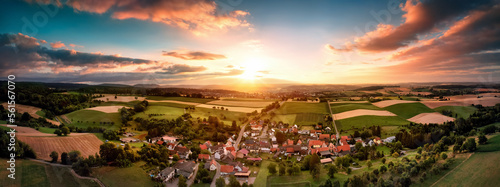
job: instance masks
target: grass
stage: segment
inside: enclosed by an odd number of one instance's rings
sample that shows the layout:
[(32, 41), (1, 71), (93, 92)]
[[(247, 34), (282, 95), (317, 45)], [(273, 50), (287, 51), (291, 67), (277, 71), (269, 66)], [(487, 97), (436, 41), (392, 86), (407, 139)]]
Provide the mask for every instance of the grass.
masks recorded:
[(41, 110), (40, 110), (36, 112), (36, 114), (42, 117), (45, 117), (45, 112)]
[(334, 103), (329, 105), (332, 109), (332, 112), (336, 114), (336, 113), (340, 113), (353, 110), (360, 109), (379, 110), (384, 110), (370, 103)]
[(44, 165), (39, 164), (32, 161), (24, 160), (20, 168), (21, 168), (21, 172), (20, 172), (22, 176), (21, 182), (21, 186), (33, 186), (42, 187), (46, 186), (49, 187), (50, 183), (45, 172), (45, 168)]
[[(103, 102), (97, 106), (119, 106), (132, 107), (136, 104), (142, 102), (137, 100), (137, 101), (124, 102), (120, 102), (114, 101)], [(151, 104), (150, 102), (149, 104)]]
[(171, 107), (180, 108), (182, 109), (186, 107), (192, 106), (194, 105), (189, 105), (177, 103), (163, 102), (149, 102), (148, 108), (150, 106), (164, 106)]
[(479, 146), (477, 151), (466, 161), (461, 165), (452, 171), (450, 171), (448, 175), (439, 181), (435, 186), (498, 186), (500, 183), (500, 165), (498, 164), (500, 161), (500, 136), (498, 135), (488, 140), (488, 144)]
[(241, 125), (239, 119), (239, 118), (243, 117), (247, 117), (246, 113), (230, 111), (227, 111), (218, 109), (204, 108), (198, 107), (193, 111), (189, 112), (193, 118), (197, 118), (200, 117), (201, 119), (206, 118), (208, 119), (209, 116), (216, 116), (226, 125), (231, 125), (232, 121), (236, 121), (238, 125)]
[[(492, 125), (493, 125), (497, 127), (498, 128), (500, 128), (500, 122), (496, 122), (498, 123), (489, 124)], [(490, 125), (485, 125), (487, 126), (480, 127), (477, 129), (481, 130), (487, 127), (488, 126)]]
[(308, 113), (329, 114), (329, 110), (327, 104), (328, 103), (314, 103), (294, 102), (285, 102), (280, 108), (275, 111), (276, 114), (287, 114)]
[(52, 186), (80, 186), (95, 187), (99, 187), (98, 183), (92, 180), (86, 179), (80, 179), (74, 176), (71, 172), (69, 168), (61, 167), (57, 167), (49, 165), (46, 165), (46, 170), (45, 170)]
[(7, 121), (3, 120), (0, 120), (0, 124), (7, 124)]
[(406, 125), (410, 123), (398, 116), (356, 116), (358, 117), (354, 117), (335, 121), (337, 126), (337, 128), (344, 130), (357, 129), (362, 129), (363, 127), (378, 126), (397, 126)]
[[(121, 123), (121, 118), (119, 113), (106, 113), (98, 111), (92, 110), (79, 110), (70, 113), (66, 115), (69, 120), (73, 122), (67, 126), (74, 126), (82, 128), (86, 128), (90, 126), (101, 127), (102, 127), (113, 130), (118, 130)], [(102, 125), (98, 123), (101, 122), (115, 122), (114, 126), (109, 124)], [(96, 122), (95, 124), (92, 122)]]
[(442, 107), (435, 108), (435, 110), (441, 113), (443, 110), (447, 110), (452, 111), (453, 115), (452, 117), (455, 117), (455, 114), (459, 117), (466, 119), (477, 110), (477, 108), (470, 106), (440, 106)]
[(208, 102), (215, 100), (213, 99), (198, 98), (180, 97), (172, 97), (154, 96), (149, 96), (145, 99), (152, 100), (169, 100), (178, 101), (187, 102), (200, 103), (204, 104)]
[(165, 119), (174, 119), (184, 114), (184, 109), (182, 108), (171, 107), (165, 106), (148, 106), (146, 110), (144, 112), (138, 113), (133, 117), (139, 117), (147, 119), (149, 118), (148, 114), (166, 114), (162, 116), (153, 116), (150, 118)]
[(283, 114), (279, 115), (279, 114), (275, 116), (272, 119), (272, 121), (276, 121), (277, 122), (282, 121), (283, 123), (294, 124), (295, 122), (295, 121), (297, 114)]
[(294, 124), (301, 125), (313, 125), (318, 123), (319, 122), (324, 123), (325, 114), (311, 113), (299, 113), (298, 115), (297, 113), (294, 122)]
[(262, 186), (262, 187), (266, 186), (267, 181), (267, 177), (269, 174), (269, 170), (267, 168), (269, 164), (273, 163), (274, 162), (267, 160), (265, 160), (261, 163), (260, 168), (260, 169), (254, 182), (254, 186)]
[(0, 130), (1, 129), (9, 131), (13, 128), (11, 128), (4, 126), (0, 126)]
[(408, 119), (422, 113), (429, 113), (436, 112), (423, 104), (421, 103), (399, 103), (401, 104), (397, 104), (389, 106), (384, 108), (385, 109), (405, 119)]
[(39, 127), (38, 130), (39, 131), (43, 133), (45, 133), (54, 134), (54, 133), (56, 129), (56, 128), (43, 127)]
[(93, 175), (103, 182), (105, 186), (110, 187), (133, 186), (154, 186), (156, 183), (152, 181), (147, 173), (140, 166), (146, 163), (142, 162), (133, 163), (131, 167), (125, 168), (112, 167), (108, 166), (93, 169), (94, 172)]

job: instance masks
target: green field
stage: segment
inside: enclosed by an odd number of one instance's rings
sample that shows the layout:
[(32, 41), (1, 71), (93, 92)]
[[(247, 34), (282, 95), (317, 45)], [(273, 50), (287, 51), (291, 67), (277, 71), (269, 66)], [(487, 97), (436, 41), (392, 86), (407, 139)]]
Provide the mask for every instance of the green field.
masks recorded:
[(500, 183), (500, 165), (498, 164), (500, 161), (500, 136), (496, 134), (496, 136), (488, 140), (488, 144), (479, 146), (477, 151), (469, 159), (449, 173), (446, 177), (442, 178), (435, 186), (498, 186)]
[(280, 121), (284, 123), (293, 124), (295, 123), (295, 121), (297, 114), (279, 114), (275, 116), (272, 119), (273, 121), (280, 122)]
[(330, 106), (334, 114), (359, 109), (378, 110), (384, 110), (370, 103), (331, 103)]
[(105, 186), (110, 187), (134, 186), (155, 186), (156, 183), (152, 181), (147, 173), (140, 166), (146, 163), (141, 161), (142, 162), (133, 163), (131, 167), (123, 168), (106, 166), (98, 168), (93, 169), (93, 175), (99, 179)]
[(14, 187), (21, 186), (38, 186), (42, 187), (57, 186), (66, 186), (70, 187), (74, 186), (93, 187), (100, 186), (92, 180), (84, 179), (79, 179), (72, 175), (69, 168), (65, 167), (58, 167), (36, 162), (35, 161), (19, 159), (16, 160), (16, 171), (15, 180), (6, 177), (10, 171), (4, 169), (8, 167), (7, 164), (6, 159), (0, 159), (0, 167), (4, 168), (0, 171), (0, 186), (10, 186)]
[(355, 128), (360, 129), (364, 127), (377, 126), (397, 126), (406, 125), (410, 123), (398, 116), (356, 116), (358, 117), (354, 117), (335, 121), (338, 129), (347, 130)]
[(477, 110), (477, 108), (470, 106), (440, 106), (442, 107), (435, 108), (435, 110), (441, 113), (443, 110), (447, 110), (452, 111), (453, 115), (454, 118), (456, 113), (458, 118), (459, 117), (466, 119)]
[[(96, 126), (102, 127), (113, 130), (118, 130), (120, 126), (121, 122), (121, 118), (119, 113), (106, 113), (98, 111), (92, 110), (79, 110), (70, 113), (66, 115), (69, 120), (73, 122), (67, 126), (74, 126), (82, 128), (86, 128), (90, 126), (93, 126), (98, 127)], [(102, 125), (98, 123), (101, 122), (115, 122), (115, 124), (114, 125), (108, 124)]]
[(265, 102), (273, 102), (278, 100), (272, 99), (268, 99), (252, 98), (224, 98), (220, 100), (227, 101), (244, 101), (248, 102), (248, 101)]
[(182, 108), (171, 107), (165, 106), (148, 106), (146, 110), (143, 112), (138, 113), (133, 117), (139, 117), (147, 119), (149, 118), (148, 114), (166, 114), (162, 116), (153, 116), (150, 118), (165, 119), (174, 119), (184, 114), (184, 109)]
[(429, 113), (436, 112), (423, 104), (421, 103), (399, 103), (401, 104), (397, 104), (389, 106), (384, 108), (385, 109), (405, 119), (408, 119), (422, 113)]
[(216, 116), (226, 125), (231, 125), (232, 121), (236, 121), (238, 125), (241, 125), (239, 119), (239, 118), (243, 117), (247, 117), (246, 113), (230, 111), (221, 110), (208, 108), (196, 107), (197, 108), (193, 111), (189, 112), (193, 118), (202, 118), (200, 119), (207, 118), (207, 120), (209, 116)]
[(44, 112), (41, 110), (40, 110), (36, 112), (36, 114), (42, 117), (45, 117), (45, 112)]
[(159, 100), (157, 101), (166, 100), (180, 101), (187, 102), (200, 103), (204, 104), (208, 102), (215, 100), (213, 99), (198, 98), (180, 97), (172, 97), (154, 96), (149, 96), (145, 99), (152, 100)]
[(294, 102), (285, 102), (280, 108), (275, 111), (276, 114), (287, 114), (308, 113), (329, 114), (329, 110), (327, 104), (328, 103), (314, 103)]
[(38, 130), (39, 131), (43, 133), (45, 133), (54, 134), (54, 130), (55, 132), (56, 128), (43, 127), (39, 127)]
[(193, 106), (195, 105), (189, 105), (177, 103), (163, 102), (149, 102), (148, 107), (151, 106), (163, 106), (179, 108), (184, 109), (182, 108)]
[(294, 124), (301, 125), (314, 125), (318, 123), (319, 122), (324, 123), (325, 115), (326, 114), (308, 113), (299, 113), (298, 115), (297, 113), (294, 122)]
[(121, 106), (132, 107), (136, 104), (142, 102), (137, 100), (137, 101), (124, 102), (120, 102), (112, 101), (104, 102), (98, 105), (99, 106)]

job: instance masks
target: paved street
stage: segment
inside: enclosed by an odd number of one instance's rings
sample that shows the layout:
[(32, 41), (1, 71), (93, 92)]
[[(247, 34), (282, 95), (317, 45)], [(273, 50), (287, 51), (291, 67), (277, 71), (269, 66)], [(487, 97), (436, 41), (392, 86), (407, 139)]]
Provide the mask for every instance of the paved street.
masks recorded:
[(216, 185), (216, 181), (220, 176), (220, 169), (221, 167), (219, 163), (217, 161), (217, 170), (216, 174), (215, 174), (212, 182), (210, 186), (213, 187), (217, 186)]

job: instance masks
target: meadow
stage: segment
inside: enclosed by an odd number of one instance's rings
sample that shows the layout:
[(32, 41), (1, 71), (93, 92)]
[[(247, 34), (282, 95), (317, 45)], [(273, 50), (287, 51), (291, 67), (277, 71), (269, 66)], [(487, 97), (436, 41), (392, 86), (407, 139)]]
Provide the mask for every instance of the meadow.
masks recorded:
[(377, 126), (400, 126), (409, 124), (410, 123), (406, 120), (398, 116), (357, 116), (359, 117), (354, 117), (335, 121), (338, 129), (340, 130), (361, 129), (364, 127)]
[(329, 111), (327, 103), (315, 103), (295, 102), (285, 102), (280, 108), (275, 111), (276, 114), (288, 114), (307, 113), (330, 114), (329, 113)]
[(172, 97), (154, 96), (149, 96), (145, 98), (148, 100), (153, 100), (157, 101), (168, 100), (177, 101), (186, 102), (197, 103), (204, 104), (211, 101), (214, 101), (214, 99), (199, 98), (181, 97)]
[(385, 109), (401, 117), (401, 118), (408, 119), (419, 114), (424, 113), (429, 113), (436, 112), (423, 104), (418, 102), (416, 103), (402, 103), (389, 106), (384, 108)]
[[(119, 113), (106, 113), (98, 111), (90, 110), (80, 110), (69, 113), (64, 115), (72, 122), (67, 126), (74, 126), (82, 128), (93, 127), (103, 127), (112, 130), (118, 130), (121, 123), (121, 118)], [(114, 122), (114, 125), (110, 124), (101, 124), (98, 122)]]
[(146, 163), (141, 161), (139, 162), (133, 163), (131, 167), (123, 168), (114, 167), (106, 166), (98, 168), (93, 169), (93, 176), (99, 179), (105, 186), (110, 187), (134, 186), (154, 186), (158, 183), (153, 182), (150, 178), (148, 174), (140, 167)]
[(452, 112), (453, 113), (452, 117), (455, 117), (455, 113), (459, 119), (460, 117), (466, 119), (477, 110), (475, 107), (469, 106), (443, 106), (433, 109), (441, 113), (443, 110), (447, 110)]

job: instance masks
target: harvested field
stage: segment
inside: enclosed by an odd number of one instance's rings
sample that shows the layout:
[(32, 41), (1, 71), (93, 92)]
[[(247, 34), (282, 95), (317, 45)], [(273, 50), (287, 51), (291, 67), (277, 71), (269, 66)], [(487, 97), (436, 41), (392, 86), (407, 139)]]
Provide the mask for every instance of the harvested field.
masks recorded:
[(228, 106), (245, 107), (258, 108), (262, 108), (267, 106), (273, 102), (271, 102), (255, 101), (230, 101), (220, 100), (217, 100), (209, 102), (207, 104), (217, 105)]
[(96, 98), (94, 99), (96, 100), (100, 100), (106, 102), (110, 101), (117, 102), (124, 102), (137, 101), (141, 101), (145, 99), (145, 97), (137, 97), (139, 98), (135, 99), (136, 96), (120, 96), (119, 94), (115, 100), (115, 95), (111, 94), (103, 94), (105, 95), (104, 97)]
[(330, 102), (330, 105), (334, 105), (342, 103), (368, 103), (368, 101), (337, 101), (335, 102)]
[(409, 121), (417, 123), (427, 124), (432, 123), (441, 124), (450, 121), (454, 121), (455, 119), (451, 117), (445, 116), (437, 112), (433, 113), (422, 113), (415, 116), (407, 120)]
[[(237, 112), (250, 113), (256, 110), (259, 111), (263, 108), (257, 108), (241, 107), (223, 106), (225, 110), (226, 108), (230, 111)], [(210, 108), (216, 107), (220, 107), (222, 106), (216, 105), (204, 104), (200, 104), (195, 107)]]
[(383, 101), (382, 101), (374, 103), (372, 104), (378, 107), (382, 108), (393, 105), (403, 103), (414, 103), (418, 101), (399, 100), (385, 100)]
[(396, 114), (394, 114), (388, 111), (382, 110), (375, 110), (359, 109), (355, 109), (357, 110), (353, 110), (344, 112), (338, 114), (334, 114), (334, 118), (335, 120), (339, 120), (354, 117), (367, 115), (378, 116), (396, 116)]
[(489, 106), (493, 106), (498, 103), (500, 103), (500, 98), (496, 96), (495, 98), (493, 94), (491, 95), (481, 95), (484, 96), (480, 98), (476, 98), (479, 96), (475, 95), (471, 95), (457, 96), (448, 97), (451, 99), (447, 101), (423, 101), (421, 102), (430, 108), (435, 108), (443, 106), (471, 106), (472, 104), (476, 105)]
[(414, 92), (410, 91), (408, 92), (395, 92), (396, 94), (401, 95), (410, 95), (408, 94), (413, 95), (418, 95), (425, 96), (433, 94), (430, 92)]
[[(32, 117), (36, 118), (40, 118), (41, 116), (35, 113), (42, 110), (41, 109), (41, 108), (36, 107), (32, 106), (25, 105), (19, 104), (15, 104), (16, 112), (21, 113), (21, 114), (25, 112), (29, 113)], [(61, 125), (60, 124), (60, 122), (54, 121), (49, 119), (45, 119), (49, 122), (57, 126)], [(3, 106), (6, 110), (8, 107), (8, 103), (4, 102), (5, 103), (2, 103)]]
[(89, 156), (99, 152), (99, 148), (102, 143), (94, 134), (80, 133), (81, 135), (76, 136), (60, 137), (51, 137), (29, 136), (24, 136), (20, 134), (16, 137), (21, 141), (27, 143), (36, 153), (38, 159), (51, 160), (50, 156), (49, 156), (52, 151), (56, 151), (60, 155), (64, 152), (69, 152), (75, 150), (80, 151), (83, 157)]
[(334, 114), (341, 113), (358, 109), (377, 110), (382, 110), (382, 109), (370, 103), (333, 103), (335, 104), (330, 103), (330, 106)]
[[(29, 136), (38, 137), (42, 136), (46, 137), (51, 136), (57, 136), (56, 134), (52, 134), (44, 133), (41, 132), (29, 127), (18, 126), (16, 127), (8, 127), (16, 130), (16, 135), (19, 136)], [(80, 136), (88, 134), (86, 133), (71, 133), (73, 134), (69, 134), (69, 136)], [(3, 126), (8, 126), (6, 125), (0, 125)]]
[(197, 106), (195, 105), (200, 105), (200, 103), (190, 102), (183, 101), (169, 100), (149, 100), (147, 101), (152, 103), (156, 102), (160, 102), (173, 103), (187, 105), (192, 105)]
[(102, 112), (107, 113), (118, 113), (118, 110), (122, 108), (124, 106), (100, 106), (96, 107), (88, 108), (85, 110), (93, 110)]

